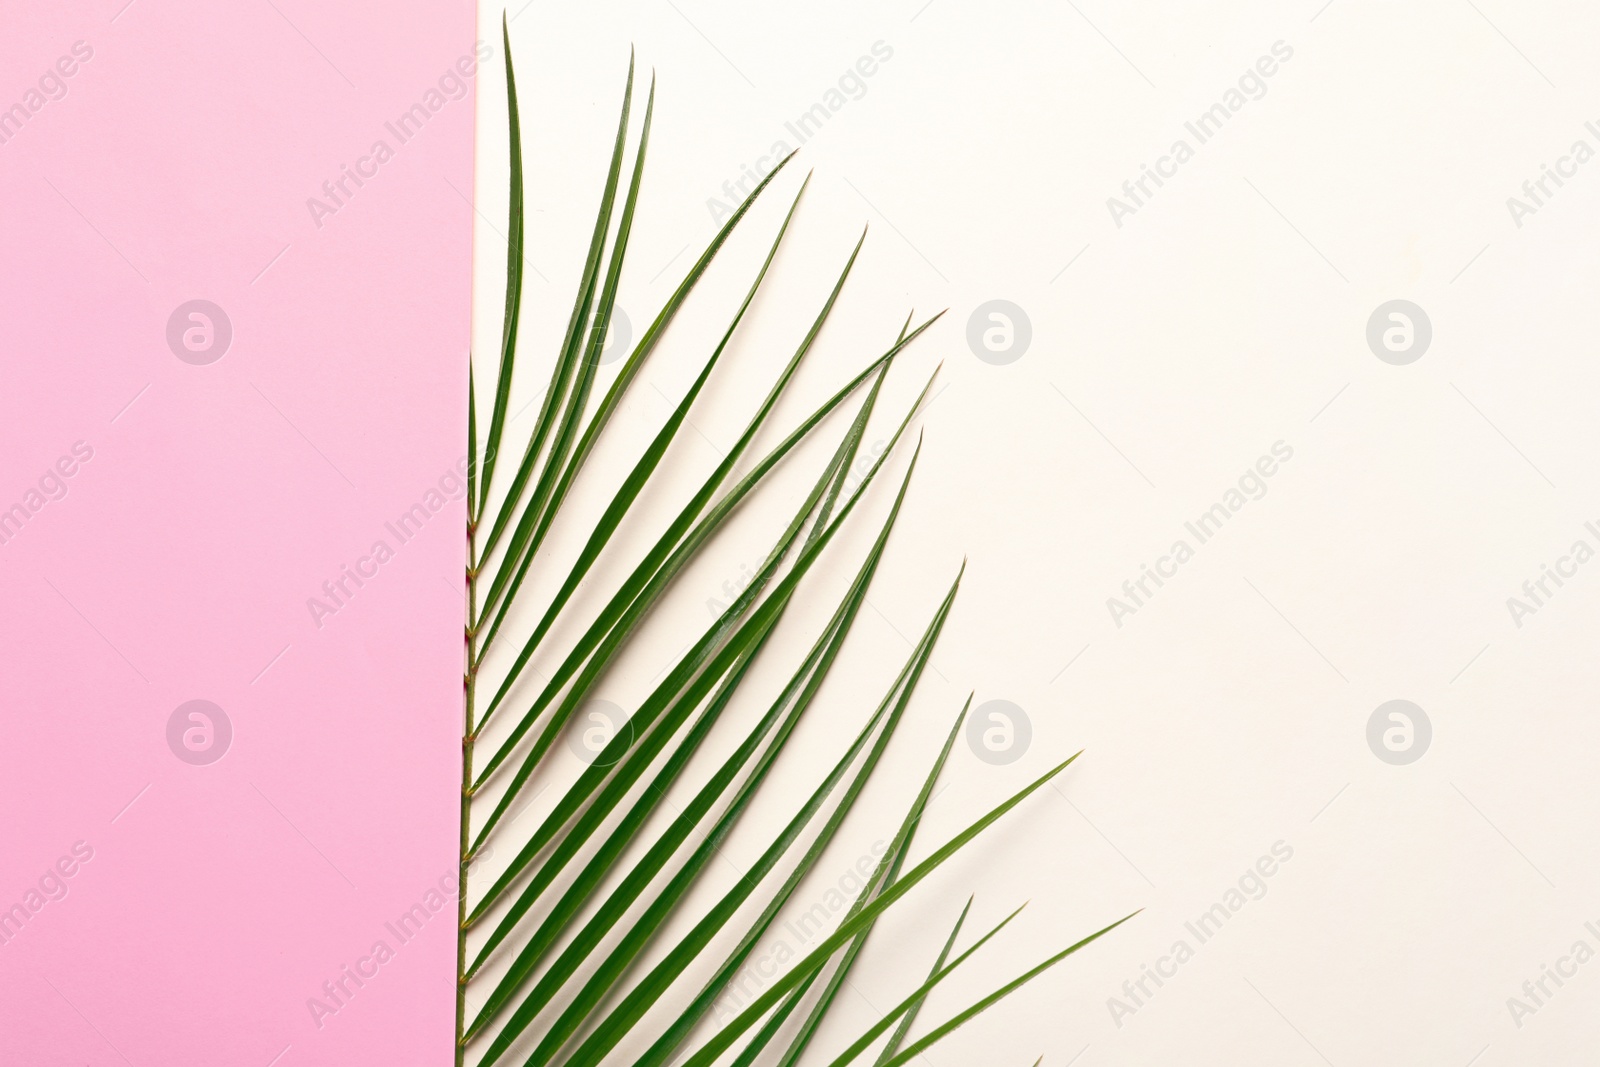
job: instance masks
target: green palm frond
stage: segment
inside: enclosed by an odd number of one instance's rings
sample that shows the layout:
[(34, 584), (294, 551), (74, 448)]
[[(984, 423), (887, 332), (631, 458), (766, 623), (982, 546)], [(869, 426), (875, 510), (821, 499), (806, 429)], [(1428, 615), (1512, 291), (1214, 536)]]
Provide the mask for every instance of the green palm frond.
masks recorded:
[[(803, 179), (735, 313), (681, 400), (610, 493), (584, 481), (582, 470), (624, 396), (712, 262), (790, 159), (781, 160), (720, 227), (600, 394), (599, 365), (616, 307), (643, 177), (655, 104), (653, 76), (630, 165), (626, 168), (635, 76), (632, 56), (609, 164), (574, 301), (532, 428), (515, 441), (508, 420), (519, 342), (526, 229), (520, 120), (509, 36), (503, 24), (511, 149), (507, 275), (503, 331), (488, 416), (481, 438), (475, 372), (469, 367), (469, 466), (456, 1063), (597, 1067), (627, 1044), (637, 1065), (707, 1067), (727, 1054), (739, 1065), (802, 1063), (881, 914), (975, 838), (1067, 767), (1063, 762), (912, 864), (912, 841), (971, 705), (963, 706), (891, 841), (836, 928), (719, 1029), (695, 1043), (707, 1017), (833, 841), (895, 737), (952, 610), (962, 579), (957, 572), (905, 662), (831, 767), (813, 769), (811, 790), (736, 882), (698, 910), (712, 863), (764, 787), (843, 649), (886, 552), (919, 463), (918, 440), (865, 556), (846, 565), (837, 535), (872, 506), (874, 482), (905, 439), (934, 379), (930, 377), (864, 473), (857, 476), (859, 449), (897, 358), (940, 318), (912, 325), (762, 454), (754, 448), (835, 308), (866, 237), (852, 248), (807, 330), (731, 448), (612, 587), (595, 573), (624, 530), (653, 524), (636, 510), (766, 282), (810, 182)], [(559, 738), (689, 567), (750, 500), (857, 396), (854, 414), (747, 586), (678, 654), (621, 728), (529, 832), (513, 832), (511, 822)], [(878, 1046), (875, 1067), (897, 1066), (1116, 924), (1085, 938), (912, 1040), (912, 1028), (930, 992), (1014, 919), (1015, 911), (958, 952), (970, 898), (921, 983), (831, 1062), (842, 1066)], [(778, 626), (816, 572), (849, 570), (855, 576), (767, 709), (717, 763), (706, 748), (758, 659), (791, 654)], [(607, 502), (563, 572), (549, 557), (549, 535), (578, 487)], [(511, 857), (488, 885), (468, 885), (469, 871), (491, 846)], [(525, 636), (511, 622), (513, 611), (536, 620)], [(533, 608), (531, 591), (552, 589), (547, 603)]]

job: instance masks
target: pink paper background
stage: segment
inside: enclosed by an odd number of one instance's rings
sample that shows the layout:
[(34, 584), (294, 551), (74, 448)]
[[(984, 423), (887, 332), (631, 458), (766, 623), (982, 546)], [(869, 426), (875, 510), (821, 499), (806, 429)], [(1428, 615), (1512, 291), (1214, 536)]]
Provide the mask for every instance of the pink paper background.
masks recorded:
[[(94, 453), (0, 548), (0, 842), (0, 910), (27, 904), (48, 869), (82, 841), (94, 854), (0, 946), (0, 1065), (192, 1065), (430, 1064), (447, 1062), (453, 1016), (453, 901), (404, 946), (385, 927), (453, 874), (458, 764), (463, 503), (424, 498), (462, 460), (470, 295), (474, 78), (403, 146), (385, 128), (475, 48), (474, 4), (116, 1), (8, 5), (0, 16), (0, 108), (10, 108), (82, 40), (94, 53), (0, 148), (0, 511), (19, 503), (78, 441)], [(233, 324), (231, 348), (211, 365), (186, 364), (167, 347), (168, 316), (193, 297), (220, 304)], [(168, 716), (192, 698), (215, 702), (233, 723), (231, 747), (211, 765), (186, 764), (167, 745)], [(395, 154), (318, 228), (305, 202), (382, 138)], [(315, 623), (306, 601), (382, 539), (395, 552), (337, 613)], [(306, 1003), (382, 939), (395, 954), (319, 1027)], [(441, 505), (403, 546), (384, 524), (426, 501)]]

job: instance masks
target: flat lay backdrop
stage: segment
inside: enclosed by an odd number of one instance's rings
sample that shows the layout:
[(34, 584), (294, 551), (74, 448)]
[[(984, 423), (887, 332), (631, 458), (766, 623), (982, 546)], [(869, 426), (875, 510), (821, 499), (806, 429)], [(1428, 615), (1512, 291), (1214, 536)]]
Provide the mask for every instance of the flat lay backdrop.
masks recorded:
[[(691, 381), (806, 170), (816, 169), (770, 282), (674, 453), (683, 487), (714, 463), (795, 343), (865, 223), (862, 259), (780, 419), (786, 424), (890, 343), (907, 313), (947, 312), (888, 379), (884, 411), (899, 412), (938, 363), (919, 468), (883, 569), (782, 795), (798, 797), (873, 706), (965, 557), (962, 592), (895, 752), (801, 900), (808, 908), (892, 826), (969, 690), (976, 713), (918, 834), (923, 851), (1073, 751), (1082, 758), (882, 923), (819, 1043), (837, 1049), (911, 987), (970, 892), (978, 929), (1030, 906), (928, 1006), (938, 1019), (1057, 948), (1139, 907), (1139, 917), (925, 1054), (927, 1064), (1428, 1064), (1456, 1067), (1583, 1062), (1600, 1019), (1600, 816), (1594, 783), (1600, 555), (1599, 375), (1592, 360), (1600, 203), (1600, 14), (1582, 4), (1475, 1), (1143, 4), (916, 1), (786, 6), (667, 0), (565, 6), (517, 0), (506, 10), (520, 74), (530, 202), (524, 373), (512, 410), (528, 412), (571, 304), (631, 48), (659, 83), (651, 156), (619, 303), (635, 338), (731, 207), (780, 154), (800, 149), (639, 378), (593, 471), (622, 471)], [(273, 0), (224, 14), (150, 0), (8, 12), (0, 104), (21, 99), (81, 39), (94, 51), (0, 147), (1, 230), (0, 505), (29, 513), (0, 548), (5, 617), (0, 905), (42, 903), (0, 949), (6, 1062), (435, 1063), (419, 1048), (447, 1040), (451, 944), (427, 926), (332, 1016), (306, 1006), (449, 873), (456, 724), (462, 374), (469, 322), (481, 358), (498, 341), (507, 166), (497, 7), (319, 8)], [(683, 593), (601, 694), (626, 708), (751, 572), (800, 488), (772, 492), (679, 583)], [(202, 320), (168, 320), (197, 298), (225, 311), (233, 338), (214, 363)], [(730, 878), (783, 816), (757, 811), (726, 850)], [(232, 735), (185, 739), (191, 699), (224, 711)], [(440, 105), (404, 140), (385, 129), (434, 88)], [(441, 81), (481, 38), (489, 58), (473, 76)], [(402, 540), (386, 526), (420, 502), (432, 517)], [(836, 579), (867, 544), (843, 538)], [(349, 565), (377, 575), (329, 594)], [(801, 947), (786, 929), (756, 954)]]
[[(817, 394), (891, 341), (907, 311), (949, 311), (891, 377), (885, 396), (906, 403), (941, 360), (916, 479), (841, 684), (863, 713), (966, 555), (962, 592), (912, 714), (923, 733), (897, 787), (902, 797), (968, 691), (1021, 710), (1009, 753), (958, 751), (920, 839), (932, 843), (1080, 747), (1079, 763), (886, 926), (852, 985), (835, 1049), (906, 990), (970, 891), (978, 920), (1030, 906), (927, 1010), (936, 1019), (1100, 925), (1143, 906), (1140, 916), (926, 1054), (930, 1064), (1300, 1064), (1481, 1066), (1584, 1062), (1600, 1032), (1600, 814), (1594, 785), (1600, 549), (1595, 303), (1600, 225), (1600, 17), (1590, 5), (1475, 1), (1155, 4), (909, 1), (781, 8), (694, 0), (508, 8), (520, 67), (550, 100), (527, 119), (534, 146), (579, 150), (582, 175), (564, 157), (533, 164), (532, 195), (580, 210), (535, 221), (529, 258), (547, 277), (543, 351), (563, 324), (630, 47), (660, 76), (651, 165), (624, 303), (638, 330), (749, 174), (782, 143), (814, 177), (777, 270), (792, 297), (755, 308), (789, 325), (737, 354), (759, 365), (744, 400), (787, 353), (864, 223), (868, 242), (820, 350)], [(485, 203), (503, 187), (499, 95), (485, 87), (479, 156)], [(710, 599), (761, 559), (758, 544), (709, 565), (698, 595)], [(650, 374), (674, 400), (694, 371), (665, 352)], [(740, 425), (696, 414), (710, 463)], [(479, 298), (478, 335), (494, 336), (499, 309)], [(644, 388), (637, 410), (659, 421), (669, 405)], [(504, 255), (480, 219), (479, 257)], [(747, 274), (728, 283), (719, 307), (730, 309)]]

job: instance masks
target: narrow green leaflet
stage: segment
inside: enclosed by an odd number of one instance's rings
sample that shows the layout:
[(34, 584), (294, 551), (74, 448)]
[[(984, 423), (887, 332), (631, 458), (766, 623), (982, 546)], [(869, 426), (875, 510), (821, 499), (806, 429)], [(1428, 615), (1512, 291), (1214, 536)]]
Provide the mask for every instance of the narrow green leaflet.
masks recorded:
[[(1061, 961), (1132, 918), (1135, 912), (1082, 939), (1031, 969), (956, 1015), (898, 1053), (885, 1062), (883, 1067), (897, 1067), (920, 1055), (923, 1051), (972, 1018)], [(918, 992), (917, 997), (925, 996), (930, 984), (926, 983)]]
[[(880, 1067), (897, 1052), (902, 1045), (925, 1000), (925, 996), (913, 996), (897, 1027), (882, 1051), (874, 1067)], [(929, 976), (929, 982), (945, 968), (946, 962), (968, 914), (973, 900), (969, 898), (935, 962)]]
[[(484, 456), (481, 494), (477, 503), (477, 513), (481, 515), (488, 492), (506, 416), (520, 319), (525, 232), (524, 227), (524, 197), (521, 136), (515, 77), (507, 20), (503, 13), (502, 30), (507, 84), (510, 149), (510, 200), (508, 212), (508, 249), (506, 294), (499, 374)], [(474, 451), (470, 470), (476, 468), (476, 455)], [(471, 438), (476, 449), (475, 431)]]
[(935, 986), (981, 948), (1024, 910), (1020, 906), (983, 935), (970, 947), (945, 966), (939, 969), (910, 996), (904, 999), (886, 1014), (856, 1041), (830, 1063), (829, 1067), (840, 1067), (852, 1061), (896, 1021), (911, 1011), (914, 1005), (919, 1004)]

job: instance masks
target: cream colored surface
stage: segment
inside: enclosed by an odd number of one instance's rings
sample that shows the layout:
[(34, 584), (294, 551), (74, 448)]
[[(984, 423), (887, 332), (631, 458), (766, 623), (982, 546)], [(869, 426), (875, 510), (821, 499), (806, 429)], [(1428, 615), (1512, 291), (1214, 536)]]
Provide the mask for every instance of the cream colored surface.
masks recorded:
[[(1139, 907), (1141, 916), (926, 1054), (934, 1067), (1189, 1064), (1498, 1065), (1583, 1063), (1594, 1043), (1600, 963), (1563, 962), (1580, 940), (1600, 952), (1600, 865), (1595, 781), (1600, 564), (1560, 563), (1580, 540), (1600, 550), (1593, 341), (1600, 161), (1562, 163), (1580, 139), (1598, 151), (1597, 13), (1582, 5), (1472, 2), (1118, 5), (1098, 1), (772, 4), (650, 0), (630, 4), (512, 6), (529, 169), (529, 273), (521, 401), (534, 399), (572, 300), (631, 44), (660, 77), (650, 165), (621, 298), (636, 338), (714, 229), (717, 200), (780, 141), (801, 149), (642, 374), (591, 474), (622, 470), (694, 378), (806, 169), (817, 171), (769, 284), (674, 453), (680, 495), (713, 465), (802, 333), (865, 222), (872, 228), (854, 277), (781, 416), (784, 427), (891, 342), (907, 312), (950, 311), (900, 362), (869, 440), (879, 440), (939, 360), (922, 461), (867, 611), (770, 796), (726, 851), (730, 881), (869, 713), (966, 555), (970, 562), (956, 609), (888, 764), (801, 898), (810, 908), (892, 829), (967, 692), (1023, 708), (1032, 738), (1020, 760), (995, 766), (960, 742), (920, 837), (920, 854), (1052, 763), (1084, 747), (1080, 762), (880, 925), (822, 1044), (837, 1050), (923, 974), (970, 891), (974, 933), (1030, 900), (1018, 921), (933, 1000), (925, 1026), (1059, 947)], [(685, 580), (603, 695), (626, 707), (756, 566), (824, 454), (810, 450)], [(501, 85), (486, 75), (479, 119), (478, 351), (499, 339), (505, 152)], [(878, 485), (814, 595), (785, 622), (789, 655), (768, 653), (738, 714), (760, 713), (857, 564), (893, 491)], [(1425, 310), (1433, 340), (1416, 362), (1392, 366), (1367, 347), (1368, 316), (1397, 298)], [(1025, 310), (1032, 342), (1015, 362), (993, 366), (968, 348), (968, 317), (995, 298)], [(1368, 718), (1396, 698), (1424, 709), (1432, 738), (1420, 760), (1395, 766), (1368, 748)], [(1202, 142), (1188, 126), (1242, 85), (1238, 108)], [(1534, 202), (1523, 190), (1547, 165), (1571, 173)], [(830, 115), (801, 147), (790, 126), (818, 104)], [(1219, 502), (1229, 517), (1202, 541), (1188, 526)], [(1559, 564), (1570, 574), (1533, 601), (1523, 587)], [(644, 501), (656, 523), (679, 498), (664, 490)], [(1145, 164), (1169, 175), (1131, 198)], [(576, 520), (559, 531), (561, 553), (586, 532)], [(1220, 903), (1221, 929), (1190, 927)]]

